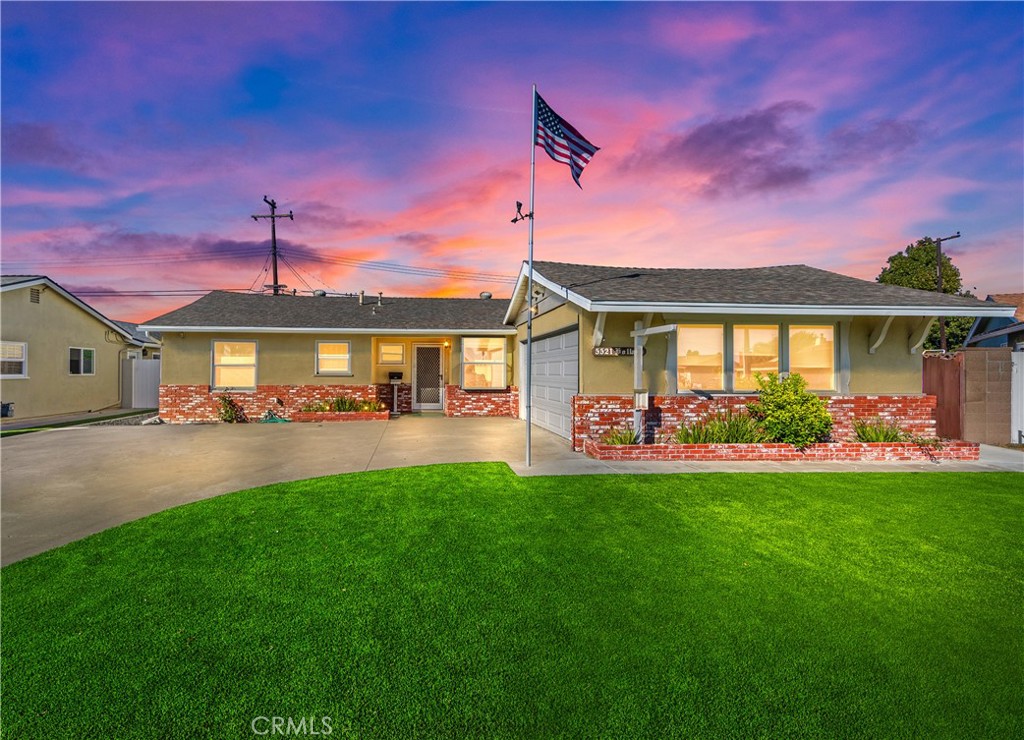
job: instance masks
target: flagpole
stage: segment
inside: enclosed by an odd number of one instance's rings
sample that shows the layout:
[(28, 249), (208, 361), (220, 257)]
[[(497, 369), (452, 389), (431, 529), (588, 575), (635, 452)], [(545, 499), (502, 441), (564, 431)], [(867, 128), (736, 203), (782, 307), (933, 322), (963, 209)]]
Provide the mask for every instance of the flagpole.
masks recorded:
[(525, 386), (526, 402), (526, 449), (525, 454), (527, 467), (532, 466), (532, 359), (533, 273), (534, 219), (537, 113), (537, 87), (534, 83), (532, 90), (532, 120), (530, 149), (531, 153), (530, 168), (530, 182), (528, 256), (527, 311), (526, 370)]

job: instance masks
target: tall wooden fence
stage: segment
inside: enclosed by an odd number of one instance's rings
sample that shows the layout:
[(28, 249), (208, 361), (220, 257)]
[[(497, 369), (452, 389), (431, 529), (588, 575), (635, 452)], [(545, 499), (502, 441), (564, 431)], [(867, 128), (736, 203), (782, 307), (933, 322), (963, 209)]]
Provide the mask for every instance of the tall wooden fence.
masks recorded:
[(1024, 391), (1020, 389), (1021, 381), (1013, 377), (1013, 367), (1020, 367), (1019, 361), (1008, 347), (995, 348), (968, 348), (950, 355), (925, 357), (923, 367), (923, 392), (936, 396), (936, 433), (941, 437), (966, 440), (988, 444), (1002, 444), (1016, 440), (1016, 430), (1020, 428), (1021, 422), (1011, 417), (1014, 395), (1018, 398)]
[(959, 439), (963, 438), (964, 422), (964, 405), (965, 387), (964, 358), (961, 352), (949, 355), (932, 355), (923, 357), (923, 393), (937, 397), (936, 412), (936, 435), (943, 438)]

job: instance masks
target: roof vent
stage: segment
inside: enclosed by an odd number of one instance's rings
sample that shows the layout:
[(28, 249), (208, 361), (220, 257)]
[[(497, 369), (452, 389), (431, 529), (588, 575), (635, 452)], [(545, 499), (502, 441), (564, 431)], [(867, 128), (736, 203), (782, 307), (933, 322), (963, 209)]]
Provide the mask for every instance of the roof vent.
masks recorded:
[(480, 299), (488, 300), (492, 298), (492, 293), (484, 291), (479, 294)]
[(327, 294), (325, 290), (319, 289), (313, 291), (313, 296), (318, 297), (326, 297)]
[(382, 305), (382, 300), (383, 294), (382, 292), (378, 292), (378, 300), (377, 305), (380, 306)]
[(363, 305), (364, 303), (364, 297), (365, 291), (360, 289), (359, 294), (359, 305)]

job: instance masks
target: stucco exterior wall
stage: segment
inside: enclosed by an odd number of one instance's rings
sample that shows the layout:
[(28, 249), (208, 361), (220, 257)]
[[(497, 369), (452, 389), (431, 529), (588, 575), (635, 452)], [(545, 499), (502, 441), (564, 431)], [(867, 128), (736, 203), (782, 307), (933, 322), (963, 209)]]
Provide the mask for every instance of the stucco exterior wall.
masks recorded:
[[(870, 394), (921, 393), (922, 356), (920, 350), (910, 353), (908, 343), (922, 317), (897, 317), (892, 323), (885, 339), (874, 354), (869, 353), (869, 339), (876, 326), (885, 321), (885, 317), (856, 317), (846, 321), (834, 316), (742, 315), (673, 315), (654, 314), (651, 326), (682, 323), (757, 324), (817, 324), (836, 325), (839, 348), (836, 359), (837, 374), (843, 372), (844, 352), (849, 364), (849, 386), (846, 392)], [(593, 352), (597, 314), (583, 311), (570, 303), (535, 317), (533, 324), (535, 337), (575, 324), (580, 329), (580, 394), (630, 393), (633, 388), (633, 358), (628, 356), (610, 357), (594, 357)], [(651, 393), (663, 394), (673, 392), (675, 379), (670, 377), (669, 360), (675, 351), (675, 333), (668, 333), (648, 337), (644, 359), (644, 385)], [(645, 317), (640, 313), (609, 313), (605, 321), (603, 347), (632, 347), (634, 322)], [(525, 341), (525, 323), (517, 327), (519, 341)], [(840, 379), (836, 392), (842, 391)]]
[[(4, 403), (14, 402), (16, 418), (28, 418), (97, 410), (119, 406), (120, 378), (120, 359), (128, 346), (121, 336), (54, 290), (40, 284), (39, 303), (31, 303), (29, 287), (8, 290), (0, 294), (0, 325), (3, 341), (27, 343), (27, 378), (3, 379), (0, 383), (0, 397)], [(95, 350), (94, 375), (71, 375), (69, 368), (69, 351), (72, 346)]]
[[(165, 332), (163, 336), (163, 364), (162, 383), (170, 385), (210, 385), (212, 378), (212, 343), (216, 340), (257, 342), (257, 385), (342, 385), (387, 384), (389, 371), (403, 372), (403, 382), (410, 383), (412, 378), (414, 346), (420, 344), (441, 346), (444, 383), (461, 384), (462, 337), (454, 335), (392, 336), (374, 336), (363, 334), (328, 334)], [(348, 375), (316, 375), (316, 343), (324, 341), (350, 341), (352, 374)], [(403, 344), (405, 360), (400, 364), (380, 364), (377, 360), (381, 342)], [(508, 384), (515, 385), (513, 370), (514, 337), (506, 339), (506, 368)]]

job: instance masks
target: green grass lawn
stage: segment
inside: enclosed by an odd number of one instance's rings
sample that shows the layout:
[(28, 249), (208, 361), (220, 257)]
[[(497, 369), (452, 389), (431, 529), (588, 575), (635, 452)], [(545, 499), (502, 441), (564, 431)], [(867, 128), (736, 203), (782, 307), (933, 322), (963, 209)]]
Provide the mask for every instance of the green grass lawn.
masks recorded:
[(339, 476), (244, 491), (170, 510), (6, 567), (2, 572), (2, 714), (4, 738), (253, 737), (254, 717), (289, 717), (332, 737), (707, 738), (1017, 738), (1024, 730), (1024, 476), (1013, 474), (778, 474), (517, 478), (501, 463), (425, 467)]

